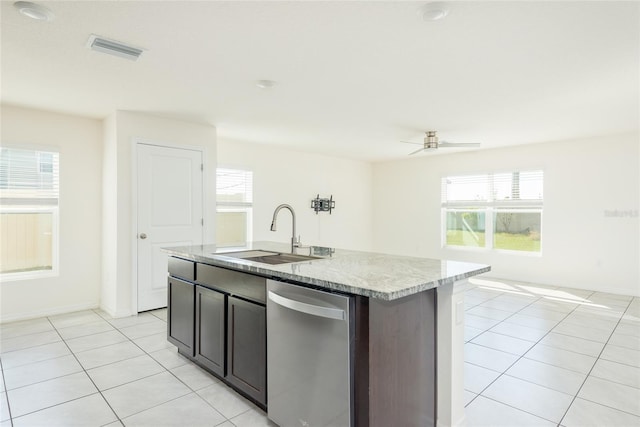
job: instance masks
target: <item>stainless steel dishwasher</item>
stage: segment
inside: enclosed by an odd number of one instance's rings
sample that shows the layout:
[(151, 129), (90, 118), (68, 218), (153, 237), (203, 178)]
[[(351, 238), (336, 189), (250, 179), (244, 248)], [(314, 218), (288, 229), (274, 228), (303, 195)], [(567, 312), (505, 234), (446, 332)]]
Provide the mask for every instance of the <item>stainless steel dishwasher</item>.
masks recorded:
[(344, 295), (325, 292), (271, 280), (267, 280), (267, 396), (268, 418), (282, 427), (314, 427), (327, 426), (346, 427), (352, 425), (352, 408), (353, 384), (350, 363), (352, 332), (350, 325), (350, 315), (354, 299)]

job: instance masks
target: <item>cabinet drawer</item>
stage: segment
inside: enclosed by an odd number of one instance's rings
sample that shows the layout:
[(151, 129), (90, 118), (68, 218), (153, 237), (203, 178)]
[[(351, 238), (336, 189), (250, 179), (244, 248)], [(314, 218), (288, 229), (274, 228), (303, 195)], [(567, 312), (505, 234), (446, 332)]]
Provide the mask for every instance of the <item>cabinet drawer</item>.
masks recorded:
[(195, 281), (195, 262), (174, 257), (168, 257), (168, 270), (170, 275), (176, 277), (191, 281)]
[(196, 263), (196, 283), (214, 288), (241, 297), (264, 304), (266, 303), (266, 279), (262, 277), (204, 264)]

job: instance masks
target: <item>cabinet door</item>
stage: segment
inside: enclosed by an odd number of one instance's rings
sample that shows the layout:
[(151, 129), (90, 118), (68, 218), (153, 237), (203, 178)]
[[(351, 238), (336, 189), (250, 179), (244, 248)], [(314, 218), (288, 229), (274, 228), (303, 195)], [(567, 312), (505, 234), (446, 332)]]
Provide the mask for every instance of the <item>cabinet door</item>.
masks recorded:
[(194, 354), (194, 310), (195, 285), (169, 276), (168, 283), (168, 308), (167, 335), (167, 340), (177, 346), (179, 351), (184, 354), (192, 357)]
[(224, 378), (225, 373), (225, 330), (226, 332), (225, 294), (196, 285), (196, 327), (195, 356), (196, 360), (213, 372)]
[(227, 380), (241, 390), (262, 404), (266, 404), (266, 310), (264, 306), (252, 303), (232, 297), (228, 297), (228, 324), (227, 347), (227, 361), (228, 365)]

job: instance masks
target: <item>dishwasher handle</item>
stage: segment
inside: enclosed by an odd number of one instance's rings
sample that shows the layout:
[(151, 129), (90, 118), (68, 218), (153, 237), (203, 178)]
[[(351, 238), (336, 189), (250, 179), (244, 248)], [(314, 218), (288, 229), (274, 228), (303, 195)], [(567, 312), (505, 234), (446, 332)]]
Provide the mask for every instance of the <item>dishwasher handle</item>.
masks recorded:
[(300, 312), (315, 316), (320, 317), (338, 320), (345, 320), (346, 318), (344, 310), (334, 308), (319, 306), (298, 301), (293, 299), (287, 298), (272, 291), (268, 291), (268, 296), (270, 300), (277, 304), (290, 309)]

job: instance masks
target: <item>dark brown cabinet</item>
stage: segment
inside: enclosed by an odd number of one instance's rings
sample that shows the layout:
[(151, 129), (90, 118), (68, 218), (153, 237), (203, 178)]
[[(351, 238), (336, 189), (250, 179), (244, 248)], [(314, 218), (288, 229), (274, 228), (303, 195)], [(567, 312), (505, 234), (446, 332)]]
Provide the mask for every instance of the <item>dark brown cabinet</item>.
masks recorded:
[(168, 306), (167, 337), (168, 341), (177, 346), (179, 351), (183, 354), (190, 356), (194, 356), (194, 307), (195, 285), (191, 283), (173, 277), (169, 277), (168, 282)]
[(260, 403), (266, 404), (266, 310), (264, 306), (233, 297), (228, 297), (228, 303), (227, 358), (228, 364), (227, 381)]
[(190, 358), (266, 409), (266, 279), (263, 277), (170, 256), (169, 265), (168, 340), (178, 347), (180, 353)]
[(195, 295), (195, 359), (204, 366), (221, 377), (225, 376), (226, 308), (226, 302), (227, 296), (223, 293), (200, 286), (196, 286)]

